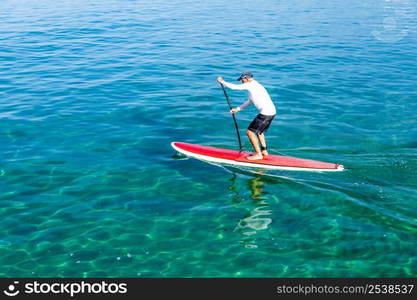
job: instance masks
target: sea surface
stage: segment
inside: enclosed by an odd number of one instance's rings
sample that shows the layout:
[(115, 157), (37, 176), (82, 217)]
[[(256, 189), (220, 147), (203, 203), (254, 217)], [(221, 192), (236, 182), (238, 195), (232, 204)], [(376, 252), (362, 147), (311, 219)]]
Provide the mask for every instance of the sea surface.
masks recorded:
[[(416, 277), (417, 270), (417, 1), (310, 0), (288, 1), (228, 1), (42, 0), (2, 0), (0, 8), (0, 277)], [(270, 152), (343, 164), (348, 169), (335, 173), (294, 172), (230, 169), (178, 156), (170, 146), (172, 140), (234, 149), (238, 148), (234, 125), (216, 76), (234, 83), (242, 71), (252, 71), (258, 81), (266, 87), (277, 107), (278, 114), (267, 134)], [(252, 106), (237, 114), (245, 150), (251, 149), (244, 130), (258, 111)], [(233, 106), (245, 102), (246, 92), (228, 90)]]

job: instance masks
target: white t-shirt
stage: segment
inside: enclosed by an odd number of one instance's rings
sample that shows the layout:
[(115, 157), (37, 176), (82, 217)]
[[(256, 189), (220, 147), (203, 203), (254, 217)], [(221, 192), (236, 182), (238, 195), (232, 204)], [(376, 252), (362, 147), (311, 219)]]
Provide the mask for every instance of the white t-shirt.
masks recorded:
[(246, 108), (250, 103), (254, 104), (261, 114), (269, 116), (276, 114), (276, 109), (268, 93), (264, 87), (259, 83), (255, 80), (254, 80), (241, 84), (234, 84), (224, 81), (220, 82), (225, 86), (233, 90), (247, 90), (249, 95), (248, 100), (238, 108), (242, 109)]

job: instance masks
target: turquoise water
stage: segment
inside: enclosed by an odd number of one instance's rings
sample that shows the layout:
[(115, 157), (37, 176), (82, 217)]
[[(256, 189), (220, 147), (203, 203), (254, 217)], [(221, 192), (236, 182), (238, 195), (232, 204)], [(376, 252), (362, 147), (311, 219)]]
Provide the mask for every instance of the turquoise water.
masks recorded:
[[(1, 1), (0, 38), (0, 276), (15, 277), (375, 277), (417, 276), (417, 72), (416, 1), (214, 1), (199, 3), (192, 1), (65, 1)], [(190, 159), (178, 159), (170, 145), (171, 140), (232, 148), (237, 147), (234, 128), (223, 94), (215, 79), (219, 74), (231, 82), (244, 70), (250, 70), (269, 91), (277, 106), (278, 115), (267, 135), (270, 152), (344, 164), (349, 169), (340, 173), (292, 173), (276, 171), (265, 173), (223, 168)], [(242, 134), (256, 112), (252, 106), (237, 115)], [(234, 105), (244, 102), (245, 92), (228, 91)], [(244, 147), (250, 150), (250, 143), (244, 138)]]

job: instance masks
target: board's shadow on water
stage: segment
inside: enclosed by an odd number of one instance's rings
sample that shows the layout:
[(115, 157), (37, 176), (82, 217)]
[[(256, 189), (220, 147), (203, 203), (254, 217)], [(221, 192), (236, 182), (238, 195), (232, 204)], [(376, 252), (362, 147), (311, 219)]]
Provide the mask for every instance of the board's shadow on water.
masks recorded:
[[(273, 221), (273, 211), (270, 207), (270, 203), (265, 195), (264, 187), (265, 183), (260, 176), (249, 179), (247, 182), (250, 192), (250, 197), (241, 195), (236, 188), (236, 197), (239, 202), (246, 202), (247, 213), (239, 220), (234, 229), (233, 232), (237, 232), (241, 235), (240, 242), (245, 248), (257, 248), (261, 242), (260, 239), (270, 230), (270, 225)], [(236, 176), (233, 176), (231, 182), (231, 188), (235, 187)]]
[(187, 160), (190, 158), (180, 153), (177, 152), (171, 156), (172, 159), (177, 160)]
[[(257, 181), (272, 185), (275, 184), (284, 184), (288, 187), (295, 189), (302, 186), (307, 188), (330, 193), (334, 192), (343, 194), (346, 201), (350, 202), (359, 209), (364, 209), (377, 218), (382, 219), (391, 224), (391, 228), (400, 224), (404, 225), (403, 229), (412, 230), (414, 231), (417, 225), (415, 219), (411, 218), (406, 214), (391, 207), (387, 207), (380, 203), (379, 198), (375, 195), (370, 193), (366, 194), (348, 188), (344, 188), (337, 185), (337, 178), (329, 177), (328, 174), (317, 172), (298, 172), (274, 171), (261, 169), (243, 168), (239, 168), (228, 166), (216, 165), (235, 175), (240, 174), (248, 177), (250, 181)], [(345, 170), (345, 175), (351, 176)]]
[[(288, 185), (297, 184), (290, 179), (271, 174), (267, 170), (238, 168), (225, 165), (210, 163), (206, 165), (199, 161), (190, 159), (190, 166), (183, 168), (179, 168), (179, 172), (186, 177), (199, 181), (202, 179), (194, 164), (201, 164), (200, 172), (203, 168), (206, 172), (210, 172), (209, 168), (213, 168), (218, 169), (222, 174), (222, 169), (226, 171), (223, 178), (227, 184), (224, 188), (224, 194), (229, 194), (229, 204), (225, 207), (235, 206), (234, 214), (230, 214), (228, 218), (232, 218), (236, 211), (240, 211), (243, 213), (236, 219), (234, 219), (232, 226), (228, 229), (237, 234), (237, 238), (244, 248), (257, 248), (270, 239), (271, 231), (271, 223), (273, 223), (274, 213), (272, 207), (278, 196), (271, 197), (268, 192), (270, 185)], [(171, 156), (176, 160), (185, 160), (189, 158), (180, 154)], [(230, 219), (223, 224), (229, 224)]]

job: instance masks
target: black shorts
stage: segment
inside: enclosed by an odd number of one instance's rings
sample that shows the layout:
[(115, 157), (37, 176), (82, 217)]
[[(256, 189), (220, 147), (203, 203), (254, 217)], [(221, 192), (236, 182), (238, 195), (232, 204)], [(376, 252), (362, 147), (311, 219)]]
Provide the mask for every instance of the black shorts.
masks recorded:
[(261, 134), (267, 131), (270, 126), (271, 123), (275, 116), (275, 115), (270, 116), (261, 114), (258, 114), (250, 124), (248, 128), (248, 130), (258, 134)]

